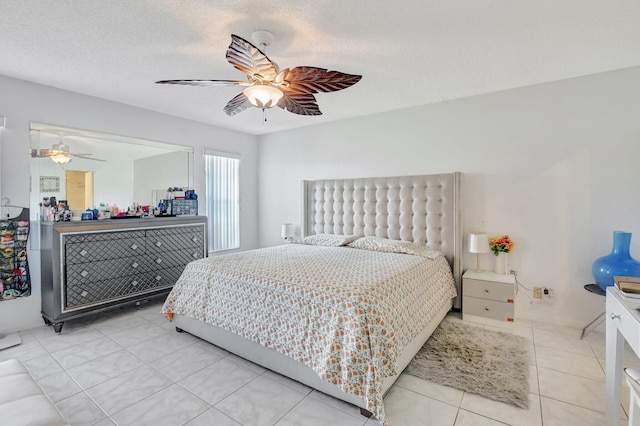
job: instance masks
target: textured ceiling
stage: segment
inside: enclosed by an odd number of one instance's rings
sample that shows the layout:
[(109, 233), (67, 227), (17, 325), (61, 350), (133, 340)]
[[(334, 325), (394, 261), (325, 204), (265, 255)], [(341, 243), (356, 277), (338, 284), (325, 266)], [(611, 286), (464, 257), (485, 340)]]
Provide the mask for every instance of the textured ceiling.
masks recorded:
[[(259, 1), (149, 0), (0, 0), (0, 74), (10, 76), (250, 133), (260, 134), (440, 101), (640, 65), (640, 0), (437, 0), (390, 1), (386, 0)], [(266, 53), (283, 68), (301, 65), (316, 66), (364, 76), (358, 84), (344, 91), (317, 95), (322, 117), (301, 117), (276, 108), (268, 111), (268, 122), (263, 125), (261, 111), (253, 107), (231, 118), (223, 113), (224, 104), (239, 92), (239, 87), (204, 88), (153, 84), (161, 79), (241, 79), (245, 76), (224, 60), (232, 32), (249, 40), (254, 30), (271, 30), (277, 38)]]

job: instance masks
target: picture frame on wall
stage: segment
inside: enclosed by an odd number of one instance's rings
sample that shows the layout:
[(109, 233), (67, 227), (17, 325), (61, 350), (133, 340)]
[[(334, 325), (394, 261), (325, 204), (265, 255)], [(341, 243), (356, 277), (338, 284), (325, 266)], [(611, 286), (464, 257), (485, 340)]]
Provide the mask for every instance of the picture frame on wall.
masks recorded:
[(40, 192), (60, 192), (60, 178), (57, 176), (40, 176)]

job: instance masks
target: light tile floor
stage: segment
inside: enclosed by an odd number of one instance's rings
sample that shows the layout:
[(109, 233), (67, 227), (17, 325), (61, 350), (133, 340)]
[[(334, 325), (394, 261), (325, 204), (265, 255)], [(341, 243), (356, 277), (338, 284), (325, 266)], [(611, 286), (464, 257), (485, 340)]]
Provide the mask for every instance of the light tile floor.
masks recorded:
[[(235, 426), (378, 426), (380, 422), (360, 416), (358, 409), (256, 365), (185, 333), (176, 333), (173, 326), (160, 315), (158, 302), (119, 310), (64, 325), (62, 334), (56, 335), (49, 326), (21, 332), (23, 343), (19, 346), (0, 351), (0, 360), (20, 358), (34, 377), (72, 425)], [(593, 333), (581, 341), (579, 329), (522, 321), (512, 331), (530, 341), (530, 405), (524, 410), (448, 387), (434, 384), (403, 374), (384, 399), (389, 426), (495, 426), (499, 425), (546, 426), (600, 426), (605, 424), (604, 334)], [(625, 425), (629, 391), (625, 386), (619, 424)], [(627, 365), (640, 366), (639, 362), (628, 349), (625, 359)], [(459, 320), (459, 315), (451, 314), (452, 320)]]

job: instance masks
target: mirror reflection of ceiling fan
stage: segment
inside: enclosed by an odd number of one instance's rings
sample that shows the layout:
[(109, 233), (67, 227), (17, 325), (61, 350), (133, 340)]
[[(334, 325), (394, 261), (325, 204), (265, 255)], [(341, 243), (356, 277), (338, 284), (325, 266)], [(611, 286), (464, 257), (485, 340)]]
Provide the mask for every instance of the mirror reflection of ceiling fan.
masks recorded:
[(30, 154), (32, 158), (49, 158), (54, 162), (60, 165), (68, 164), (73, 158), (79, 158), (96, 161), (106, 161), (90, 157), (93, 154), (85, 153), (77, 153), (71, 152), (70, 147), (64, 143), (64, 138), (70, 138), (70, 136), (65, 136), (54, 134), (59, 138), (59, 142), (53, 144), (50, 149), (30, 149)]

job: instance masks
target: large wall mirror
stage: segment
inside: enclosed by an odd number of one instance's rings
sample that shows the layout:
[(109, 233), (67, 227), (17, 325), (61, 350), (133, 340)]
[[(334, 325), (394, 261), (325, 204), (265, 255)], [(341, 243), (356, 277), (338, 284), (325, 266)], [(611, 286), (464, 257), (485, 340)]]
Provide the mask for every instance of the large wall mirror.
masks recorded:
[(111, 206), (116, 205), (122, 210), (135, 204), (154, 206), (165, 195), (168, 188), (193, 188), (193, 148), (189, 147), (128, 137), (31, 122), (30, 134), (31, 144), (31, 207), (33, 212), (39, 212), (39, 206), (44, 198), (54, 197), (58, 200), (67, 200), (70, 209), (77, 210), (96, 208), (102, 204)]

